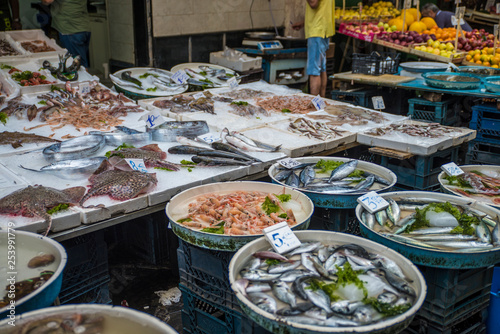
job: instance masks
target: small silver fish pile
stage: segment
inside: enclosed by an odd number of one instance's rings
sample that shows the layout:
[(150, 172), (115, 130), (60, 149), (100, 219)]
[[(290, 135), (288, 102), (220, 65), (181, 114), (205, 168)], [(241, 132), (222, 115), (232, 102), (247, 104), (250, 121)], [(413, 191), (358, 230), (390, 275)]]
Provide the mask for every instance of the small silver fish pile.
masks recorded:
[(323, 122), (316, 122), (303, 118), (299, 118), (296, 120), (289, 123), (288, 131), (311, 138), (315, 138), (323, 141), (340, 136), (347, 131), (339, 130)]
[(392, 133), (397, 132), (403, 133), (412, 136), (417, 137), (436, 138), (441, 137), (449, 133), (456, 132), (457, 130), (451, 127), (443, 126), (438, 123), (420, 124), (408, 124), (401, 123), (397, 124), (392, 124), (386, 127), (377, 128), (366, 131), (365, 133), (369, 135), (377, 136), (381, 136)]
[(256, 252), (240, 273), (241, 277), (236, 283), (236, 288), (244, 294), (250, 301), (263, 310), (276, 316), (281, 320), (311, 325), (330, 327), (354, 327), (368, 325), (405, 312), (412, 306), (416, 297), (416, 292), (411, 285), (412, 281), (408, 279), (395, 261), (381, 254), (370, 253), (362, 247), (356, 244), (326, 245), (319, 242), (305, 242), (295, 249), (284, 255), (269, 251)]
[[(325, 107), (325, 112), (326, 112), (336, 118), (334, 122), (339, 123), (338, 125), (344, 124), (357, 125), (367, 124), (369, 121), (377, 123), (381, 123), (388, 120), (382, 113), (360, 108), (355, 108), (350, 106), (340, 105), (330, 105)], [(312, 114), (307, 117), (313, 116)]]
[(42, 317), (43, 318), (38, 317), (35, 319), (27, 322), (20, 319), (21, 323), (22, 324), (16, 325), (20, 327), (16, 333), (44, 333), (73, 334), (77, 333), (80, 334), (88, 334), (103, 333), (105, 326), (105, 320), (103, 316), (95, 314), (84, 315), (75, 313), (63, 313), (61, 314), (53, 315)]
[(458, 252), (471, 252), (489, 250), (500, 245), (499, 217), (493, 219), (473, 209), (452, 204), (448, 202), (438, 202), (434, 200), (416, 199), (412, 202), (406, 201), (398, 204), (394, 199), (388, 199), (389, 206), (372, 214), (365, 210), (361, 214), (361, 221), (371, 229), (380, 233), (386, 237), (405, 244), (430, 249)]
[[(329, 194), (363, 193), (370, 190), (379, 189), (391, 184), (389, 181), (377, 175), (362, 171), (357, 168), (358, 160), (352, 160), (346, 163), (339, 161), (332, 161), (320, 159), (317, 163), (304, 163), (297, 166), (292, 169), (277, 167), (278, 172), (273, 176), (278, 182), (282, 182), (289, 186), (304, 190)], [(332, 170), (329, 176), (322, 170)], [(332, 165), (325, 169), (325, 165)]]

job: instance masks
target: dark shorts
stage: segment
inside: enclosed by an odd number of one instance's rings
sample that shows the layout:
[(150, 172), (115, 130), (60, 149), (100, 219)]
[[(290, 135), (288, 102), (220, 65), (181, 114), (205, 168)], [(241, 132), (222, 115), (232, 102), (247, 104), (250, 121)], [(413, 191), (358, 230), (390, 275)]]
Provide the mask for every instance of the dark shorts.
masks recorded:
[(321, 73), (326, 71), (326, 52), (329, 47), (329, 38), (313, 37), (307, 38), (307, 74), (312, 75), (319, 76)]

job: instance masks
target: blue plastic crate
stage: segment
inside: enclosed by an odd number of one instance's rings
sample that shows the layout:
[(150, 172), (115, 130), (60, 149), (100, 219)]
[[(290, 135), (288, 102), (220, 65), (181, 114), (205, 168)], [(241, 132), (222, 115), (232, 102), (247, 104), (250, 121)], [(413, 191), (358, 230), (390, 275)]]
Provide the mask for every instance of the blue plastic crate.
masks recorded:
[(183, 332), (193, 334), (197, 333), (202, 334), (266, 334), (270, 333), (249, 319), (243, 314), (206, 300), (197, 295), (184, 285), (180, 284), (179, 287), (182, 293), (183, 303), (184, 304), (182, 314)]
[(445, 327), (437, 325), (431, 322), (424, 316), (420, 315), (420, 312), (418, 312), (412, 322), (401, 334), (423, 334), (421, 333), (430, 334), (485, 334), (486, 328), (486, 322), (487, 314), (482, 310), (477, 312), (476, 312), (462, 318), (452, 325)]
[(359, 226), (356, 218), (354, 209), (335, 209), (323, 208), (315, 207), (314, 213), (311, 219), (309, 230), (323, 230), (347, 233), (355, 235), (360, 235)]
[(409, 110), (407, 115), (416, 120), (420, 120), (429, 121), (446, 125), (455, 125), (459, 120), (459, 110), (456, 103), (459, 98), (452, 98), (439, 102), (432, 102), (422, 98), (413, 98), (408, 100), (409, 106)]
[(458, 155), (459, 147), (452, 147), (435, 153), (428, 156), (414, 156), (408, 159), (402, 160), (381, 156), (380, 157), (380, 165), (389, 169), (397, 175), (397, 185), (400, 185), (418, 190), (433, 190), (440, 187), (439, 186), (438, 176), (441, 171), (441, 166), (446, 163), (453, 161), (455, 163), (458, 159)]
[(64, 300), (60, 299), (61, 304), (112, 304), (111, 296), (109, 290), (109, 278), (108, 280), (90, 289), (84, 293), (69, 299)]
[(500, 145), (500, 110), (498, 110), (496, 104), (483, 104), (481, 105), (477, 105), (472, 107), (472, 117), (468, 127), (477, 131), (476, 139), (480, 141)]
[(476, 139), (468, 144), (468, 151), (466, 155), (465, 164), (485, 164), (498, 165), (500, 160), (500, 144), (498, 145), (493, 144), (482, 141)]
[(376, 89), (366, 89), (364, 90), (353, 91), (349, 91), (333, 90), (331, 93), (332, 99), (335, 100), (344, 102), (368, 108), (373, 109), (373, 103), (371, 98), (374, 96), (378, 96), (382, 95), (382, 92)]

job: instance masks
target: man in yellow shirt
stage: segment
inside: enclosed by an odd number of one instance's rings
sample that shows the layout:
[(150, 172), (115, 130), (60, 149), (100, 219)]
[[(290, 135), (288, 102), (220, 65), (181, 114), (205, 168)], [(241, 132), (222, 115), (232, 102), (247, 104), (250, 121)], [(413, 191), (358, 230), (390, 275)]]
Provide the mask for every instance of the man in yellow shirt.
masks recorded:
[(332, 0), (306, 0), (307, 2), (304, 22), (297, 23), (293, 25), (293, 29), (300, 29), (303, 25), (305, 28), (305, 36), (307, 40), (308, 57), (307, 64), (307, 73), (309, 76), (309, 88), (310, 94), (325, 97), (327, 81), (326, 66), (326, 52), (329, 47), (329, 38), (334, 35), (335, 31), (334, 22), (334, 8)]

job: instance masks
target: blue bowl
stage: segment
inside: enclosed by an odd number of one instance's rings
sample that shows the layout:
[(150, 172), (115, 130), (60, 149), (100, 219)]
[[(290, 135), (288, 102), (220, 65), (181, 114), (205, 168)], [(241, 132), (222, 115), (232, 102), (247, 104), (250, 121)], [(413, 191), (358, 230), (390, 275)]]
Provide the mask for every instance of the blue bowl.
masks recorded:
[(449, 89), (475, 89), (479, 88), (482, 79), (475, 75), (467, 73), (452, 73), (432, 72), (427, 73), (423, 73), (422, 75), (427, 85), (438, 88)]

